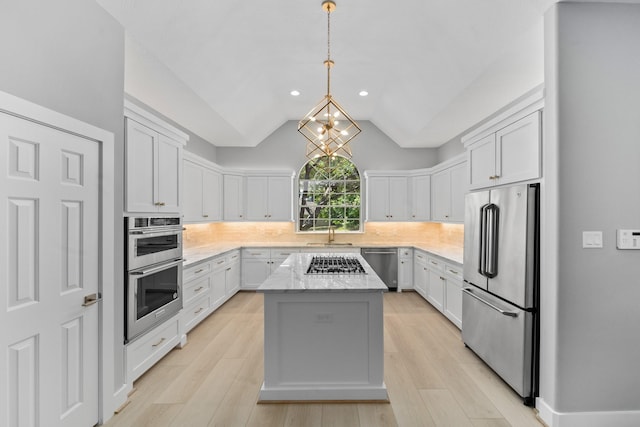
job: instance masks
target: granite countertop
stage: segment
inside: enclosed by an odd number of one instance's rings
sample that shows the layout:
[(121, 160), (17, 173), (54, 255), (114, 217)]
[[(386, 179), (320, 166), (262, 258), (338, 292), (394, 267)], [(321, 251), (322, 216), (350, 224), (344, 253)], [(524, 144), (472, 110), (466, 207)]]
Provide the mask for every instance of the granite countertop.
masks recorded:
[(377, 291), (384, 292), (389, 289), (363, 258), (358, 254), (340, 254), (346, 257), (354, 257), (358, 259), (364, 268), (366, 274), (305, 274), (308, 266), (313, 256), (319, 254), (309, 253), (293, 253), (257, 288), (257, 292), (267, 293), (272, 292), (363, 292)]
[(463, 261), (463, 252), (462, 248), (440, 245), (431, 245), (420, 243), (411, 244), (390, 242), (380, 243), (355, 244), (352, 246), (342, 244), (338, 244), (334, 246), (321, 246), (305, 245), (298, 242), (279, 242), (275, 243), (255, 242), (242, 242), (241, 244), (225, 243), (213, 243), (206, 245), (195, 247), (184, 248), (183, 252), (184, 262), (183, 266), (186, 267), (204, 260), (211, 257), (221, 255), (231, 251), (240, 249), (244, 247), (285, 248), (293, 248), (318, 249), (319, 252), (327, 252), (334, 248), (338, 249), (368, 247), (410, 247), (434, 254), (452, 262), (462, 265)]

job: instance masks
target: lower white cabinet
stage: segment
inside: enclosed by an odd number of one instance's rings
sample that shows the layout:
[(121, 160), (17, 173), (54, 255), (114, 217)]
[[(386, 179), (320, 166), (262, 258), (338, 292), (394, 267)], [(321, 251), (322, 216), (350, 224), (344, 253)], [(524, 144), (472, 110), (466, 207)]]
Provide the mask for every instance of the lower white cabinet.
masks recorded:
[(398, 248), (398, 291), (409, 289), (413, 289), (413, 248)]
[(179, 314), (141, 337), (125, 346), (125, 354), (127, 371), (126, 376), (127, 383), (132, 383), (180, 343)]
[(415, 291), (417, 292), (435, 308), (442, 313), (455, 325), (461, 329), (462, 320), (462, 266), (414, 248), (413, 265), (413, 282)]
[(266, 279), (290, 254), (299, 252), (299, 248), (244, 248), (242, 251), (242, 283), (241, 288), (244, 290), (254, 290), (262, 284)]
[(228, 253), (213, 257), (183, 269), (183, 302), (182, 321), (183, 333), (187, 333), (230, 298), (240, 289), (239, 267), (240, 251), (235, 250)]
[(444, 295), (444, 276), (443, 278), (444, 263), (438, 259), (428, 255), (427, 262), (428, 277), (427, 292), (427, 301), (431, 303), (435, 308), (442, 312), (444, 311), (445, 300)]
[(428, 274), (426, 264), (427, 260), (427, 256), (425, 252), (417, 250), (414, 250), (413, 267), (413, 275), (414, 287), (415, 291), (419, 293), (423, 298), (427, 299), (427, 286)]
[(445, 271), (444, 278), (445, 288), (445, 301), (444, 314), (460, 329), (462, 325), (462, 280), (463, 276), (461, 267), (448, 263), (444, 265)]

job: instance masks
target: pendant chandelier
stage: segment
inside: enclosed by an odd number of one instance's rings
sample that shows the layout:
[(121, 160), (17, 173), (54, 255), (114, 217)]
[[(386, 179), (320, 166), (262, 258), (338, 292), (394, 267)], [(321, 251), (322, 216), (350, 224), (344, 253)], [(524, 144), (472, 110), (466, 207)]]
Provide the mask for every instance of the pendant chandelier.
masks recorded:
[(333, 98), (330, 91), (331, 75), (331, 69), (335, 62), (331, 60), (330, 49), (330, 15), (336, 8), (335, 2), (331, 0), (325, 0), (322, 4), (322, 9), (327, 12), (327, 58), (324, 62), (327, 69), (327, 95), (298, 123), (298, 130), (307, 140), (306, 156), (310, 159), (326, 156), (334, 156), (339, 155), (350, 158), (352, 154), (348, 143), (362, 131), (357, 124)]

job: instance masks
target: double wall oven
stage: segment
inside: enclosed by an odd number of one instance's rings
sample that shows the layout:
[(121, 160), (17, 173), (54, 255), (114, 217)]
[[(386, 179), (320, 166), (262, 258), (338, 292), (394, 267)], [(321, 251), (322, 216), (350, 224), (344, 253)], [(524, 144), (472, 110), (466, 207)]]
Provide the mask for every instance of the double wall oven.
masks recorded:
[(178, 312), (182, 307), (182, 226), (180, 217), (147, 217), (138, 216), (125, 218), (126, 236), (127, 240), (126, 244), (125, 311), (125, 342), (129, 342)]

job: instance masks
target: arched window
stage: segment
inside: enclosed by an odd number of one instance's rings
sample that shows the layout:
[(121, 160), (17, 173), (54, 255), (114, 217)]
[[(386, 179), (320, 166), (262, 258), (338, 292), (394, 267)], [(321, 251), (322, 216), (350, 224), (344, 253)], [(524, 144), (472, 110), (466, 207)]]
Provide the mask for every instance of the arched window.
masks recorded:
[(331, 157), (325, 156), (309, 160), (301, 169), (299, 173), (298, 208), (298, 231), (305, 232), (327, 232), (330, 226), (338, 232), (354, 232), (361, 231), (361, 187), (360, 174), (356, 166), (349, 160), (340, 156)]

